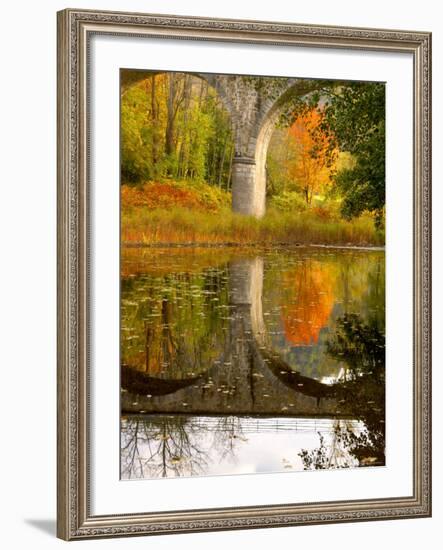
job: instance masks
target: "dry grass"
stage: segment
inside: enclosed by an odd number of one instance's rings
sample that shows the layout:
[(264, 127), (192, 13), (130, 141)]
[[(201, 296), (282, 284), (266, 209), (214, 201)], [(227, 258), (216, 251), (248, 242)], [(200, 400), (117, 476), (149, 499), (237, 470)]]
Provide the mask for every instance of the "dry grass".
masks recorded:
[(280, 212), (271, 208), (261, 220), (232, 213), (228, 208), (224, 207), (215, 212), (208, 212), (176, 206), (152, 209), (142, 206), (123, 206), (122, 215), (122, 243), (156, 244), (161, 243), (188, 244), (235, 244), (239, 245), (283, 243), (312, 244), (384, 245), (384, 233), (375, 231), (373, 220), (369, 215), (351, 221), (347, 221), (334, 217), (327, 218), (314, 211), (296, 212)]

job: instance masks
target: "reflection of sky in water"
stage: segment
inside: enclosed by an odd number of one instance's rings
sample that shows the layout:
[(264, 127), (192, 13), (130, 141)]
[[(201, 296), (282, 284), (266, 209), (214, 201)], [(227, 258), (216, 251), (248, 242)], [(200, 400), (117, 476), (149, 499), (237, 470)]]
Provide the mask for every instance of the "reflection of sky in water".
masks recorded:
[(158, 416), (152, 419), (140, 417), (125, 417), (122, 424), (122, 479), (133, 479), (198, 475), (221, 475), (263, 473), (286, 471), (301, 471), (305, 468), (299, 453), (303, 450), (313, 450), (319, 448), (320, 434), (324, 437), (324, 442), (331, 468), (357, 465), (355, 460), (335, 439), (334, 428), (345, 427), (359, 434), (363, 428), (360, 422), (346, 420), (295, 418), (230, 418), (231, 422), (213, 417), (175, 417)]

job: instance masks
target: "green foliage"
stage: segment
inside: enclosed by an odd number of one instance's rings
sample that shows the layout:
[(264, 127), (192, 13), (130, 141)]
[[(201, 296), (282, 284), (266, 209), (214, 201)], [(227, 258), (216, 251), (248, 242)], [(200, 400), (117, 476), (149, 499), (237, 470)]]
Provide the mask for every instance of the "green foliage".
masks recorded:
[(272, 197), (270, 201), (270, 207), (283, 212), (291, 212), (296, 213), (305, 211), (307, 207), (305, 199), (303, 198), (301, 194), (295, 191), (284, 191), (279, 194)]
[(292, 191), (297, 188), (297, 184), (290, 172), (290, 168), (296, 157), (295, 147), (293, 145), (293, 140), (286, 129), (276, 128), (273, 133), (268, 149), (266, 165), (267, 189), (266, 189), (268, 197), (273, 197), (281, 194), (287, 191)]
[(139, 85), (128, 90), (122, 98), (121, 109), (121, 170), (122, 180), (131, 183), (136, 183), (143, 180), (156, 178), (158, 174), (161, 170), (160, 166), (156, 166), (152, 157), (152, 144), (158, 135), (158, 129), (149, 123), (149, 117), (146, 107), (146, 90)]
[(206, 181), (226, 189), (230, 189), (230, 183), (233, 148), (229, 116), (224, 109), (215, 91), (199, 78), (181, 73), (155, 74), (147, 72), (141, 75), (139, 71), (133, 76), (134, 71), (124, 71), (121, 106), (121, 175), (123, 183), (134, 184), (166, 177), (177, 179), (189, 178)]
[(374, 213), (377, 227), (381, 227), (384, 213), (385, 197), (385, 85), (381, 83), (347, 82), (336, 88), (328, 87), (321, 92), (326, 97), (324, 130), (329, 131), (335, 143), (343, 151), (350, 152), (355, 164), (338, 170), (335, 176), (336, 186), (343, 197), (342, 214), (347, 219), (357, 216), (366, 211)]

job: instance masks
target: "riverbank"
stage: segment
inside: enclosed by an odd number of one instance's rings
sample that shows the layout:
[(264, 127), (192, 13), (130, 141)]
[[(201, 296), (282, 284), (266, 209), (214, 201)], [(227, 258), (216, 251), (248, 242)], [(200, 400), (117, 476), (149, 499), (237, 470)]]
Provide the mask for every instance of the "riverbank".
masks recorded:
[(354, 245), (350, 243), (346, 244), (305, 244), (278, 242), (264, 243), (254, 242), (243, 244), (233, 243), (235, 242), (205, 243), (180, 243), (158, 242), (153, 243), (145, 242), (122, 242), (122, 248), (133, 249), (141, 248), (156, 249), (242, 249), (240, 250), (248, 249), (261, 250), (284, 248), (309, 248), (334, 249), (341, 249), (361, 251), (384, 251), (386, 247), (375, 245)]
[(212, 185), (191, 179), (180, 181), (169, 180), (148, 182), (138, 186), (123, 185), (121, 189), (121, 242), (129, 246), (214, 246), (237, 247), (309, 245), (384, 246), (384, 231), (376, 231), (373, 217), (367, 214), (348, 221), (340, 217), (340, 200), (317, 196), (309, 207), (297, 193), (269, 197), (266, 215), (261, 219), (232, 212), (231, 206), (232, 198), (230, 193)]
[(144, 206), (122, 207), (121, 232), (121, 242), (128, 246), (227, 246), (259, 246), (270, 245), (275, 246), (322, 245), (371, 247), (384, 245), (384, 232), (375, 230), (372, 216), (364, 216), (348, 221), (321, 211), (286, 212), (270, 209), (262, 219), (239, 215), (232, 212), (227, 208), (220, 208), (216, 213), (175, 206), (168, 208), (151, 209)]

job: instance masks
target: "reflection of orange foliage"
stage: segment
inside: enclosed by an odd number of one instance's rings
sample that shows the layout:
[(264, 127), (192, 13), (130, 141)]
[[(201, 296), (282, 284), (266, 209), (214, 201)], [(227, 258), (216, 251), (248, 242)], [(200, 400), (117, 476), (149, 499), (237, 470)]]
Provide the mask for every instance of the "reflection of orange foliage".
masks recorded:
[(159, 208), (168, 208), (174, 206), (179, 206), (192, 209), (211, 210), (210, 205), (205, 204), (197, 191), (169, 183), (149, 182), (140, 187), (123, 185), (121, 189), (121, 202), (122, 208), (129, 207), (138, 207), (143, 206), (150, 209)]
[(320, 330), (327, 325), (334, 303), (335, 271), (333, 265), (321, 264), (314, 261), (307, 261), (295, 269), (284, 274), (284, 283), (286, 290), (285, 296), (287, 305), (282, 314), (286, 339), (296, 345), (310, 345), (318, 342)]

